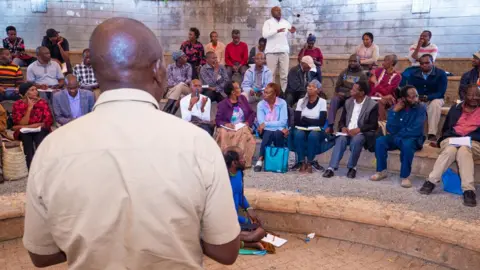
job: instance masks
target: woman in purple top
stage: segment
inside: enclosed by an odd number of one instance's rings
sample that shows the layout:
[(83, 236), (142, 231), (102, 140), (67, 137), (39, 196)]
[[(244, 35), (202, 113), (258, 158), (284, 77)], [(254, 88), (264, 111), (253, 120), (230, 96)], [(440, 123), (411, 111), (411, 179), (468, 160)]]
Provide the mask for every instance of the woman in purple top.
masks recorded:
[(229, 82), (226, 86), (224, 91), (228, 98), (219, 103), (216, 115), (216, 120), (217, 129), (216, 140), (222, 150), (222, 151), (231, 146), (238, 146), (243, 150), (245, 157), (246, 167), (251, 167), (252, 159), (255, 151), (256, 143), (254, 136), (252, 134), (251, 125), (252, 127), (255, 117), (255, 113), (251, 108), (246, 98), (241, 93), (241, 89), (239, 84), (235, 82), (233, 83)]

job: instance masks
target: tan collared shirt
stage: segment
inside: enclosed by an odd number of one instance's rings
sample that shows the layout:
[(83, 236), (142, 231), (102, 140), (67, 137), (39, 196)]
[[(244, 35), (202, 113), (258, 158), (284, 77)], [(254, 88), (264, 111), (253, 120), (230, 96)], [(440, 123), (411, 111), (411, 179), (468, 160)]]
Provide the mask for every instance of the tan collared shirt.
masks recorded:
[(28, 181), (24, 244), (29, 251), (41, 255), (55, 254), (61, 250), (66, 253), (70, 269), (201, 269), (203, 256), (200, 240), (217, 245), (228, 243), (237, 237), (240, 231), (227, 169), (219, 147), (207, 133), (192, 124), (158, 110), (158, 104), (152, 96), (146, 92), (132, 89), (118, 89), (104, 92), (98, 99), (93, 112), (56, 130), (44, 140), (35, 155)]
[(205, 53), (211, 51), (215, 52), (219, 64), (224, 65), (225, 65), (225, 53), (226, 45), (223, 43), (219, 41), (217, 41), (217, 45), (215, 48), (211, 42), (206, 45), (205, 48)]

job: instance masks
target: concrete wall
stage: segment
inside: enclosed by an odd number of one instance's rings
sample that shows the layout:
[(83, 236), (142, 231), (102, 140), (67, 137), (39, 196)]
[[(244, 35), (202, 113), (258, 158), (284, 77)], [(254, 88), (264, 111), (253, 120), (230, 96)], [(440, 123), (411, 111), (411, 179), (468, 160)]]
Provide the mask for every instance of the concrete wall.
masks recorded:
[(70, 42), (72, 49), (81, 49), (87, 47), (90, 35), (96, 25), (113, 16), (124, 16), (137, 19), (149, 26), (159, 38), (167, 51), (175, 50), (186, 37), (189, 27), (194, 26), (201, 30), (201, 43), (208, 43), (208, 33), (214, 29), (218, 31), (222, 40), (226, 42), (230, 41), (230, 31), (234, 28), (242, 30), (242, 37), (250, 46), (254, 45), (260, 36), (263, 23), (269, 17), (271, 6), (281, 5), (285, 17), (297, 27), (298, 32), (292, 42), (292, 53), (297, 52), (302, 47), (308, 33), (314, 32), (318, 38), (317, 43), (326, 55), (348, 55), (361, 41), (362, 32), (371, 31), (376, 36), (375, 41), (380, 47), (381, 55), (394, 52), (401, 56), (406, 56), (409, 45), (416, 41), (420, 32), (424, 29), (430, 29), (433, 33), (432, 41), (439, 46), (440, 57), (470, 57), (473, 52), (480, 49), (480, 21), (477, 17), (480, 13), (480, 0), (431, 0), (431, 9), (429, 13), (421, 14), (411, 14), (412, 0), (284, 0), (280, 2), (275, 0), (167, 0), (91, 0), (48, 0), (48, 13), (32, 13), (30, 0), (0, 0), (0, 24), (2, 28), (11, 24), (17, 27), (19, 35), (25, 38), (27, 48), (33, 48), (39, 45), (46, 29), (52, 27), (60, 31)]

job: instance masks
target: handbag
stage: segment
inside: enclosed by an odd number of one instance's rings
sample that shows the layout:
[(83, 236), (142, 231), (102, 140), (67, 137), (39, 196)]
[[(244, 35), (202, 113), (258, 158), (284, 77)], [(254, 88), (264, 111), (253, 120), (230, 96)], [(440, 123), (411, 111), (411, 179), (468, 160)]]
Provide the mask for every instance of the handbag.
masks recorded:
[(455, 194), (462, 195), (463, 193), (461, 186), (461, 179), (460, 179), (459, 175), (449, 168), (448, 168), (442, 176), (442, 180), (444, 188), (444, 191)]
[(288, 171), (288, 165), (289, 149), (286, 147), (282, 148), (274, 147), (267, 146), (269, 147), (266, 147), (265, 156), (265, 164), (264, 171), (272, 172), (285, 173)]
[(7, 147), (5, 143), (2, 140), (2, 154), (3, 172), (3, 176), (5, 180), (10, 181), (20, 180), (28, 177), (28, 170), (26, 160), (22, 143), (14, 142), (10, 143), (15, 145), (11, 147)]

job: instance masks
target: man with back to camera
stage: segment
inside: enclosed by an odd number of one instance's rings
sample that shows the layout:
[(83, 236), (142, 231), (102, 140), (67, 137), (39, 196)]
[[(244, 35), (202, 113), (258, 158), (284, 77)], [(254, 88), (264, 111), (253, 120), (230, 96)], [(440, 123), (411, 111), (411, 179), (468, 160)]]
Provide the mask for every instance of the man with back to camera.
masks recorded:
[(158, 99), (162, 96), (166, 81), (163, 50), (156, 36), (144, 25), (136, 20), (124, 18), (111, 18), (98, 25), (90, 38), (91, 61), (99, 84), (103, 92), (95, 104), (94, 111), (70, 123), (67, 127), (58, 129), (43, 141), (31, 166), (27, 189), (24, 242), (36, 267), (43, 267), (67, 261), (70, 269), (202, 269), (203, 254), (223, 264), (233, 264), (238, 256), (240, 231), (228, 174), (221, 151), (209, 134), (181, 119), (159, 111)]

